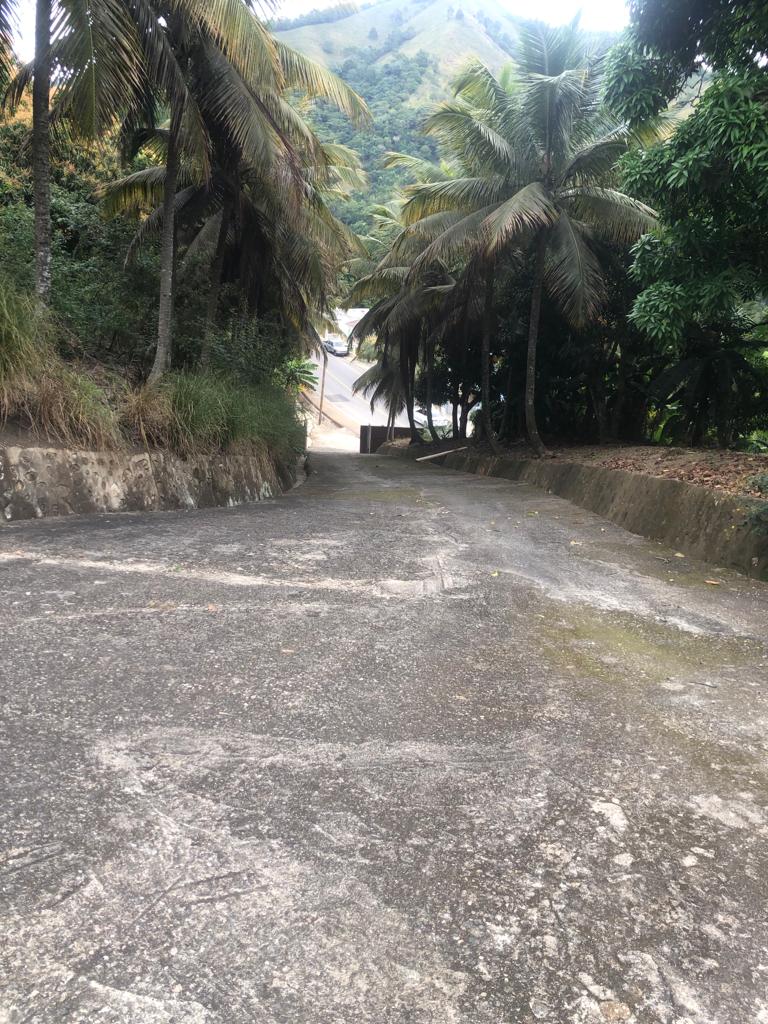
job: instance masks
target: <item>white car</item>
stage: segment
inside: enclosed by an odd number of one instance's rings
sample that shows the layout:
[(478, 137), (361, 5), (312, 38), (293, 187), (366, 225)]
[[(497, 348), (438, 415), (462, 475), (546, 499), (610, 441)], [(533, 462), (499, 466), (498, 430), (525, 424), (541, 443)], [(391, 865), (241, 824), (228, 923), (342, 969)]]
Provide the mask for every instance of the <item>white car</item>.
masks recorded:
[(337, 356), (347, 356), (349, 351), (347, 341), (338, 335), (327, 335), (322, 342), (325, 349), (330, 353)]

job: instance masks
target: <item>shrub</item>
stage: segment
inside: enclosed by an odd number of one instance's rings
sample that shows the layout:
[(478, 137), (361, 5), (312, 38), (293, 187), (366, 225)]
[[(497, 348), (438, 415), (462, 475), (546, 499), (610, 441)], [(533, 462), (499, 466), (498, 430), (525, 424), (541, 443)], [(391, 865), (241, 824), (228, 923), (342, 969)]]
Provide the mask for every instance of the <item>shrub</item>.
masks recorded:
[(115, 449), (125, 446), (116, 410), (110, 405), (106, 392), (86, 373), (57, 361), (51, 368), (45, 371), (36, 383), (33, 400), (27, 414), (33, 429), (69, 447), (93, 449)]
[(356, 356), (359, 360), (370, 362), (376, 362), (379, 354), (376, 349), (376, 341), (375, 336), (370, 335), (361, 340), (357, 345)]
[(304, 427), (298, 420), (294, 399), (282, 389), (269, 386), (241, 386), (222, 374), (202, 373), (170, 373), (157, 387), (140, 389), (127, 395), (122, 406), (123, 421), (133, 437), (148, 446), (167, 447), (184, 456), (230, 449), (268, 449), (286, 459), (304, 449)]
[(38, 314), (35, 302), (30, 298), (16, 292), (4, 278), (0, 277), (0, 413), (4, 420), (11, 412), (15, 389), (21, 385), (26, 389), (42, 371), (49, 353), (48, 339), (44, 336), (47, 325), (44, 319)]
[(317, 386), (318, 378), (315, 365), (311, 360), (303, 358), (295, 358), (287, 360), (275, 370), (274, 377), (275, 384), (293, 394), (297, 395), (307, 389), (311, 390)]
[(300, 361), (288, 366), (281, 386), (270, 383), (238, 384), (228, 373), (169, 373), (158, 386), (130, 389), (118, 375), (65, 363), (54, 347), (53, 339), (61, 330), (51, 314), (32, 297), (19, 292), (0, 275), (0, 426), (9, 416), (42, 437), (72, 447), (111, 449), (123, 447), (128, 439), (148, 447), (168, 448), (183, 456), (235, 448), (261, 452), (268, 449), (285, 459), (304, 449), (305, 433), (297, 414), (295, 395), (288, 390), (288, 384), (306, 377), (306, 366)]
[(0, 277), (0, 424), (11, 416), (39, 435), (72, 447), (116, 448), (122, 443), (117, 415), (109, 403), (106, 392), (87, 374), (64, 363), (51, 344), (56, 326), (50, 314), (31, 297), (19, 293), (4, 279)]
[[(293, 355), (294, 347), (286, 333), (274, 318), (236, 315), (226, 326), (210, 330), (210, 368), (229, 378), (250, 385), (258, 385), (271, 380), (276, 372)], [(191, 362), (193, 366), (198, 356), (196, 352)]]
[(283, 390), (265, 385), (260, 387), (242, 388), (233, 388), (230, 392), (229, 419), (229, 442), (234, 445), (251, 442), (260, 442), (285, 458), (290, 458), (301, 452), (305, 446), (305, 428), (298, 418), (294, 399)]
[(123, 396), (119, 412), (121, 423), (131, 439), (147, 448), (155, 448), (173, 449), (176, 443), (178, 428), (170, 390), (165, 381), (155, 387), (144, 386), (136, 389), (127, 389)]
[(223, 378), (211, 373), (175, 373), (168, 376), (166, 384), (170, 391), (170, 397), (176, 425), (176, 438), (174, 446), (181, 452), (211, 452), (223, 448), (227, 442), (227, 409), (229, 402), (228, 388)]

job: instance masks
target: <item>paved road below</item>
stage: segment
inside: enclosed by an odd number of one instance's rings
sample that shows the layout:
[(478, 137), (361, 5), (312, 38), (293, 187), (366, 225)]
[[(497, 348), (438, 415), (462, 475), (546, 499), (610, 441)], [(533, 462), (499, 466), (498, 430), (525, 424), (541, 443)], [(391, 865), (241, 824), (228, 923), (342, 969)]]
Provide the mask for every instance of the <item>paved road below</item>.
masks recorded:
[(766, 710), (768, 587), (728, 573), (706, 569), (528, 486), (426, 469), (397, 459), (316, 454), (311, 480), (285, 498), (237, 509), (55, 520), (0, 528), (4, 726), (0, 739), (2, 870), (0, 1022), (92, 1024), (517, 1024), (624, 1021), (652, 1024), (764, 1024), (768, 1019)]
[[(361, 395), (352, 394), (353, 383), (365, 372), (366, 365), (348, 358), (329, 355), (327, 368), (325, 393), (326, 411), (333, 415), (334, 411), (340, 414), (353, 425), (373, 424), (386, 425), (388, 416), (386, 405), (381, 402), (377, 403), (374, 412), (371, 411), (370, 401)], [(315, 361), (318, 384), (314, 395), (319, 396), (323, 365), (321, 356), (315, 356)], [(401, 414), (395, 423), (399, 426), (408, 426), (406, 414)]]

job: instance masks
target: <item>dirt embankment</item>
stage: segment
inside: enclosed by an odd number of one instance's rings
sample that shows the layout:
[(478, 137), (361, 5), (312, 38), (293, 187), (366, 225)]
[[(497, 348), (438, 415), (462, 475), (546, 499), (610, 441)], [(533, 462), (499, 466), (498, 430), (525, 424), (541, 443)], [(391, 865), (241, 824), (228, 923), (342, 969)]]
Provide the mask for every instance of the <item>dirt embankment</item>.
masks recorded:
[[(656, 477), (672, 479), (737, 495), (763, 496), (768, 488), (768, 455), (747, 453), (716, 449), (662, 448), (650, 446), (617, 447), (613, 446), (554, 447), (553, 454), (562, 459)], [(759, 486), (759, 477), (764, 477), (763, 490)]]
[[(553, 445), (549, 450), (553, 460), (591, 465), (654, 477), (675, 480), (732, 494), (760, 498), (768, 496), (768, 454), (755, 454), (716, 449), (700, 449), (644, 445), (632, 446), (610, 445)], [(478, 453), (491, 453), (487, 447), (473, 447), (470, 441), (444, 441), (437, 445), (424, 445), (424, 451), (445, 451), (466, 445)], [(536, 456), (526, 442), (503, 449), (503, 455), (515, 459), (531, 459)], [(398, 445), (407, 446), (409, 441), (398, 441)]]

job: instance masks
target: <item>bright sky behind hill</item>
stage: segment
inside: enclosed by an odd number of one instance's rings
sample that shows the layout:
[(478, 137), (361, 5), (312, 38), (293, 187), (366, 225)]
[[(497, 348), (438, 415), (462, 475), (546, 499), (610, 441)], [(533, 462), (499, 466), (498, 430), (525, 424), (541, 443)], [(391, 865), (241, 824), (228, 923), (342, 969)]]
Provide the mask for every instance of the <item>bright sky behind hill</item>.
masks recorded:
[[(602, 30), (613, 31), (621, 29), (627, 22), (627, 12), (624, 0), (549, 0), (539, 0), (532, 6), (529, 0), (501, 0), (502, 4), (513, 14), (525, 17), (534, 16), (552, 24), (566, 23), (580, 10), (582, 27), (589, 30)], [(34, 0), (24, 0), (19, 6), (19, 30), (17, 34), (17, 51), (20, 58), (26, 62), (32, 57), (34, 45)], [(326, 3), (321, 0), (286, 0), (278, 6), (277, 16), (294, 17), (313, 9), (336, 6), (336, 2)]]
[[(571, 20), (576, 13), (581, 12), (581, 24), (585, 29), (614, 31), (619, 30), (627, 24), (628, 16), (625, 0), (538, 0), (534, 5), (528, 0), (500, 0), (501, 5), (505, 7), (511, 14), (524, 17), (535, 17), (551, 24), (561, 24)], [(293, 17), (313, 9), (336, 5), (332, 3), (324, 3), (320, 0), (285, 0), (278, 9), (278, 16)], [(467, 0), (467, 9), (473, 9), (472, 0)]]

